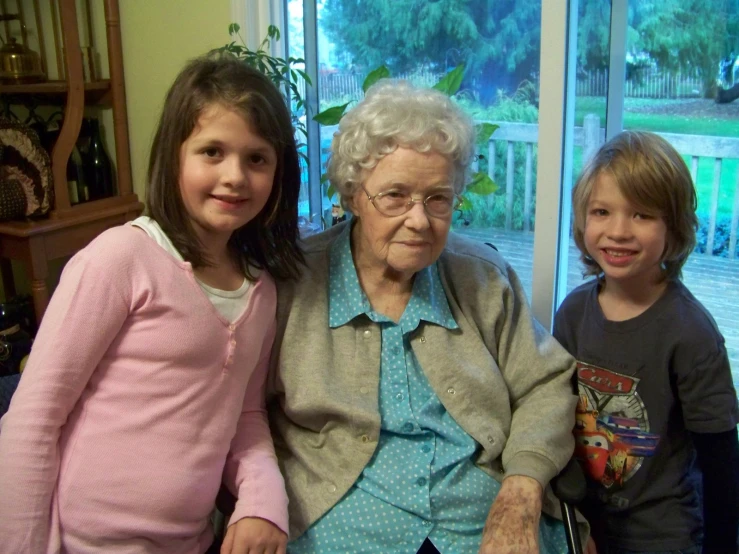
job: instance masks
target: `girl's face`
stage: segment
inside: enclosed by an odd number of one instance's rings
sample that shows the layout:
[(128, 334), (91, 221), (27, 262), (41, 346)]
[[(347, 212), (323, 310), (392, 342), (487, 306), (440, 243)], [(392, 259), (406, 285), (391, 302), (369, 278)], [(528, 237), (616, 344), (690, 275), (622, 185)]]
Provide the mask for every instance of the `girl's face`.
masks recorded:
[(275, 148), (253, 131), (251, 126), (239, 113), (216, 104), (203, 110), (191, 134), (180, 147), (180, 165), (179, 188), (184, 205), (194, 225), (195, 230), (206, 251), (215, 256), (222, 254), (232, 233), (252, 220), (263, 209), (271, 194), (277, 165), (277, 156)]
[(622, 193), (615, 179), (608, 172), (603, 172), (597, 177), (588, 201), (584, 234), (584, 243), (589, 254), (603, 270), (607, 282), (624, 286), (648, 287), (660, 283), (662, 257), (666, 251), (667, 239), (667, 227), (660, 213), (648, 213), (633, 206)]

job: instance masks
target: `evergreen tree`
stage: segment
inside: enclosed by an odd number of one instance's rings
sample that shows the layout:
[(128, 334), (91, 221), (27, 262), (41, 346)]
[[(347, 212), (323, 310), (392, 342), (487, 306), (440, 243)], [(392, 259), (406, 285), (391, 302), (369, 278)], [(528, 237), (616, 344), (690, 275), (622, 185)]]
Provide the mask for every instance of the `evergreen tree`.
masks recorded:
[(476, 84), (475, 89), (481, 91), (483, 102), (492, 98), (497, 88), (512, 89), (538, 71), (540, 34), (540, 3), (517, 0), (439, 0), (433, 1), (403, 0), (326, 0), (322, 13), (323, 26), (329, 38), (341, 49), (350, 53), (357, 68), (364, 71), (383, 64), (395, 75), (423, 67), (445, 73), (462, 62), (466, 66), (465, 84)]

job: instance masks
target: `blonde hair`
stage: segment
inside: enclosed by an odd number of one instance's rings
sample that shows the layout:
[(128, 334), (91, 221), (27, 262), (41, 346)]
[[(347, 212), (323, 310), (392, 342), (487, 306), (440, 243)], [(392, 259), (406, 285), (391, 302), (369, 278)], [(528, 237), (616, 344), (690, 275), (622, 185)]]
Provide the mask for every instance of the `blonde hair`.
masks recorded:
[(585, 275), (602, 275), (603, 270), (588, 253), (584, 243), (584, 233), (587, 214), (587, 205), (595, 183), (601, 174), (608, 173), (616, 182), (620, 191), (632, 205), (649, 212), (658, 212), (663, 219), (667, 229), (667, 242), (662, 261), (662, 279), (680, 279), (682, 266), (695, 247), (698, 222), (696, 214), (697, 203), (694, 185), (689, 171), (680, 154), (664, 139), (654, 133), (633, 131), (623, 131), (601, 146), (584, 168), (573, 189), (572, 202), (574, 214), (573, 227), (573, 236), (581, 255)]

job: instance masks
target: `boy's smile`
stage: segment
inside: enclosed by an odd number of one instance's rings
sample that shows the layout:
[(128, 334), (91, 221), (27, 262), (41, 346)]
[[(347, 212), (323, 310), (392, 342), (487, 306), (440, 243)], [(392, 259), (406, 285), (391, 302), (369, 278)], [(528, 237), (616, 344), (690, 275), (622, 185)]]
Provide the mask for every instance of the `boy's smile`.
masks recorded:
[(627, 265), (633, 261), (638, 252), (630, 249), (626, 249), (613, 247), (609, 248), (601, 249), (608, 264), (608, 265), (623, 266)]
[(607, 282), (625, 287), (647, 287), (659, 285), (662, 259), (667, 246), (667, 228), (663, 218), (659, 214), (636, 207), (624, 196), (612, 175), (603, 171), (597, 178), (588, 202), (584, 236), (584, 242), (589, 255), (596, 261), (603, 271)]

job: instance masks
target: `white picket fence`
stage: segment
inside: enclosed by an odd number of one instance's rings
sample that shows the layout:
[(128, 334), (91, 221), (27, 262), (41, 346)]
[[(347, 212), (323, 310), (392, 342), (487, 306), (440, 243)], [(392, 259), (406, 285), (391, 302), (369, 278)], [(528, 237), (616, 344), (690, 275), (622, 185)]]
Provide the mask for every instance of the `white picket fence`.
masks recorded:
[[(319, 92), (323, 102), (358, 100), (363, 97), (362, 85), (366, 77), (364, 73), (344, 72), (332, 72), (324, 71), (319, 73)], [(394, 74), (393, 78), (410, 81), (419, 86), (434, 86), (445, 74), (423, 69), (410, 73)]]
[[(639, 71), (638, 76), (624, 82), (624, 93), (625, 97), (648, 98), (680, 98), (701, 96), (703, 85), (702, 79), (698, 71), (686, 72), (672, 72), (662, 71), (655, 68), (647, 68)], [(319, 89), (322, 100), (328, 102), (361, 98), (362, 94), (361, 86), (366, 76), (362, 73), (339, 71), (321, 71), (319, 75)], [(575, 91), (578, 96), (606, 96), (608, 88), (608, 69), (601, 70), (579, 71)], [(419, 85), (434, 86), (445, 74), (424, 69), (415, 72), (393, 75), (394, 77), (411, 81)], [(301, 80), (300, 86), (305, 87)]]
[[(698, 71), (686, 72), (668, 72), (653, 68), (641, 69), (633, 78), (625, 80), (624, 87), (624, 96), (639, 98), (675, 98), (698, 97), (702, 96), (703, 81)], [(608, 69), (594, 70), (579, 73), (576, 84), (576, 95), (581, 96), (606, 96), (608, 88)]]

